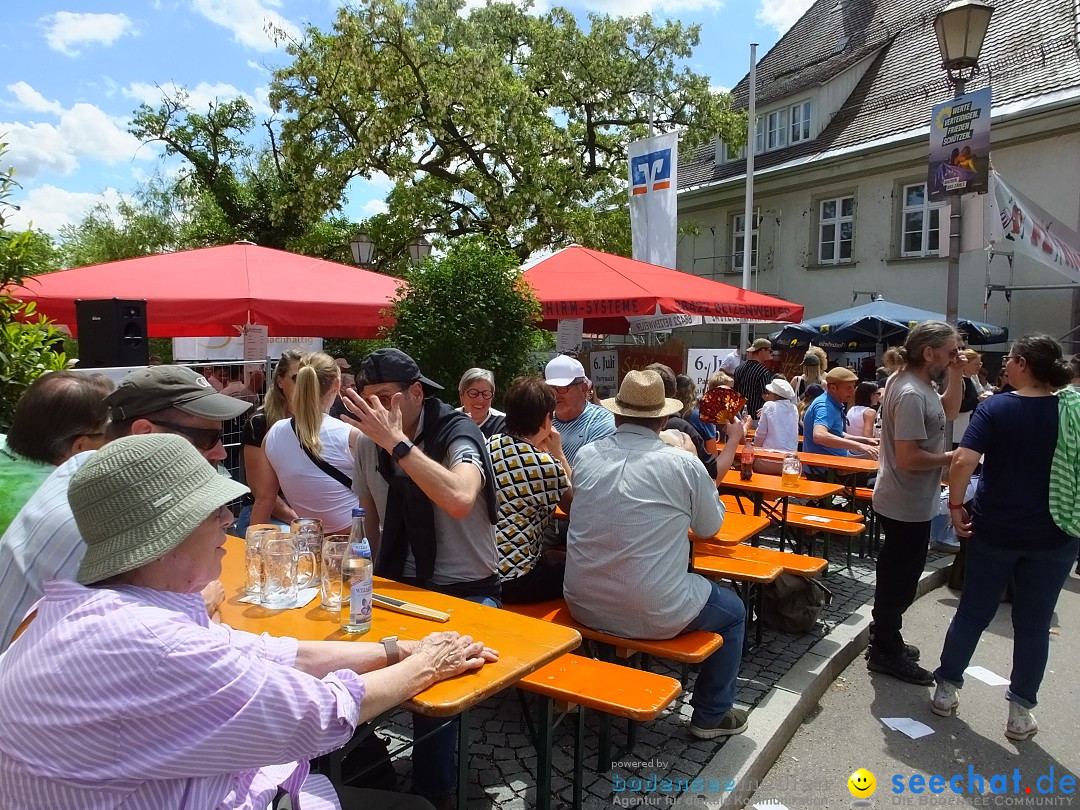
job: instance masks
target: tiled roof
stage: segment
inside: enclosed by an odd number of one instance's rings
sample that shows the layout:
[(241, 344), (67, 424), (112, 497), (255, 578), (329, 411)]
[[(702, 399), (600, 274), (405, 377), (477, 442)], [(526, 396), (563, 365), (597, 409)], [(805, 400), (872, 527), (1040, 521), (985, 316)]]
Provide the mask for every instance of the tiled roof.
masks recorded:
[[(820, 84), (866, 58), (877, 55), (839, 111), (814, 141), (755, 156), (756, 169), (764, 169), (800, 157), (854, 146), (928, 125), (931, 106), (948, 98), (952, 92), (940, 63), (932, 19), (951, 0), (818, 0), (757, 64), (758, 108)], [(1078, 6), (1075, 0), (997, 0), (980, 59), (981, 73), (967, 84), (968, 92), (992, 84), (994, 106), (1080, 86), (1080, 54), (1078, 50)], [(684, 188), (718, 181), (745, 173), (742, 161), (715, 166), (716, 141), (697, 148), (679, 168), (679, 187)], [(744, 109), (747, 103), (747, 77), (733, 89), (734, 107)], [(846, 45), (838, 53), (837, 45), (846, 37)]]

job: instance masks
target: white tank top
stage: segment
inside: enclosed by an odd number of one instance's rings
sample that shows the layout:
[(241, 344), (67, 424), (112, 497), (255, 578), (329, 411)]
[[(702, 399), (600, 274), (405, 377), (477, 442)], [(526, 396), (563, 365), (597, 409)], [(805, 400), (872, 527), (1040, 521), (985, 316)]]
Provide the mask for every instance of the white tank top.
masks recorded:
[[(359, 505), (356, 494), (322, 471), (305, 452), (295, 433), (290, 419), (281, 419), (270, 428), (264, 441), (264, 451), (278, 478), (281, 491), (298, 516), (322, 519), (324, 531), (328, 533), (349, 529), (351, 525), (351, 510)], [(339, 420), (325, 414), (318, 434), (322, 443), (322, 459), (351, 478), (353, 469), (353, 460), (348, 441), (351, 427)]]

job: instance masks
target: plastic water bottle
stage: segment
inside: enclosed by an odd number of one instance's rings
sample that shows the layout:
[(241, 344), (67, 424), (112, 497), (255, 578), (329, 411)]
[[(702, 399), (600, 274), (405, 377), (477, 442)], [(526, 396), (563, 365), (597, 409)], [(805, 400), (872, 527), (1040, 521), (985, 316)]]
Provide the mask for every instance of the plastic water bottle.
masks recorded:
[(373, 570), (370, 547), (366, 537), (364, 527), (365, 509), (355, 507), (352, 511), (352, 525), (349, 545), (345, 553), (342, 564), (342, 594), (349, 594), (348, 603), (343, 601), (341, 611), (341, 628), (346, 633), (362, 634), (370, 631), (372, 618)]

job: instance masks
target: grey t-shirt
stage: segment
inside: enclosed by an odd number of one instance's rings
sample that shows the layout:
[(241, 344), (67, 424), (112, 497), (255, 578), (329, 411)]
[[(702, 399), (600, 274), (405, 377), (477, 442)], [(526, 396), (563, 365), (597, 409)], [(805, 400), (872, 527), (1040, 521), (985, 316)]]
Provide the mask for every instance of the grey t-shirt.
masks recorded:
[(931, 453), (942, 453), (945, 449), (945, 416), (939, 395), (930, 385), (911, 373), (899, 372), (888, 383), (881, 405), (882, 425), (878, 474), (873, 495), (873, 507), (876, 512), (894, 520), (909, 522), (929, 521), (938, 513), (940, 502), (942, 467), (936, 467), (928, 470), (906, 471), (899, 469), (896, 461), (895, 440), (916, 440), (920, 448)]
[[(498, 570), (494, 527), (488, 518), (486, 502), (481, 489), (470, 512), (463, 519), (457, 520), (433, 503), (434, 522), (437, 540), (437, 555), (431, 582), (437, 585), (446, 585), (483, 579), (496, 574)], [(357, 445), (356, 463), (354, 469), (354, 490), (361, 499), (372, 497), (379, 513), (379, 521), (382, 526), (389, 486), (377, 468), (379, 446), (365, 436), (361, 436)], [(460, 463), (473, 463), (484, 475), (483, 460), (476, 457), (478, 448), (465, 438), (451, 443), (446, 458), (438, 460), (449, 470)], [(406, 576), (415, 576), (415, 562), (410, 553), (402, 573)], [(397, 476), (406, 474), (394, 461), (394, 472)], [(422, 442), (416, 446), (423, 449)]]

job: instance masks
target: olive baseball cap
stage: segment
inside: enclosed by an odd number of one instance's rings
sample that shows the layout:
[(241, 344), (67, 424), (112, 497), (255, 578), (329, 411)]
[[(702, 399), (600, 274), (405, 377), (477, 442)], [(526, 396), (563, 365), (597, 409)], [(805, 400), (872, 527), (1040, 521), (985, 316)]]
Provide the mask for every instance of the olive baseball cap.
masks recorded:
[(128, 374), (117, 388), (105, 398), (112, 422), (126, 420), (172, 408), (197, 416), (213, 420), (224, 421), (240, 416), (252, 407), (251, 403), (217, 392), (203, 376), (185, 366), (161, 365), (136, 370)]

